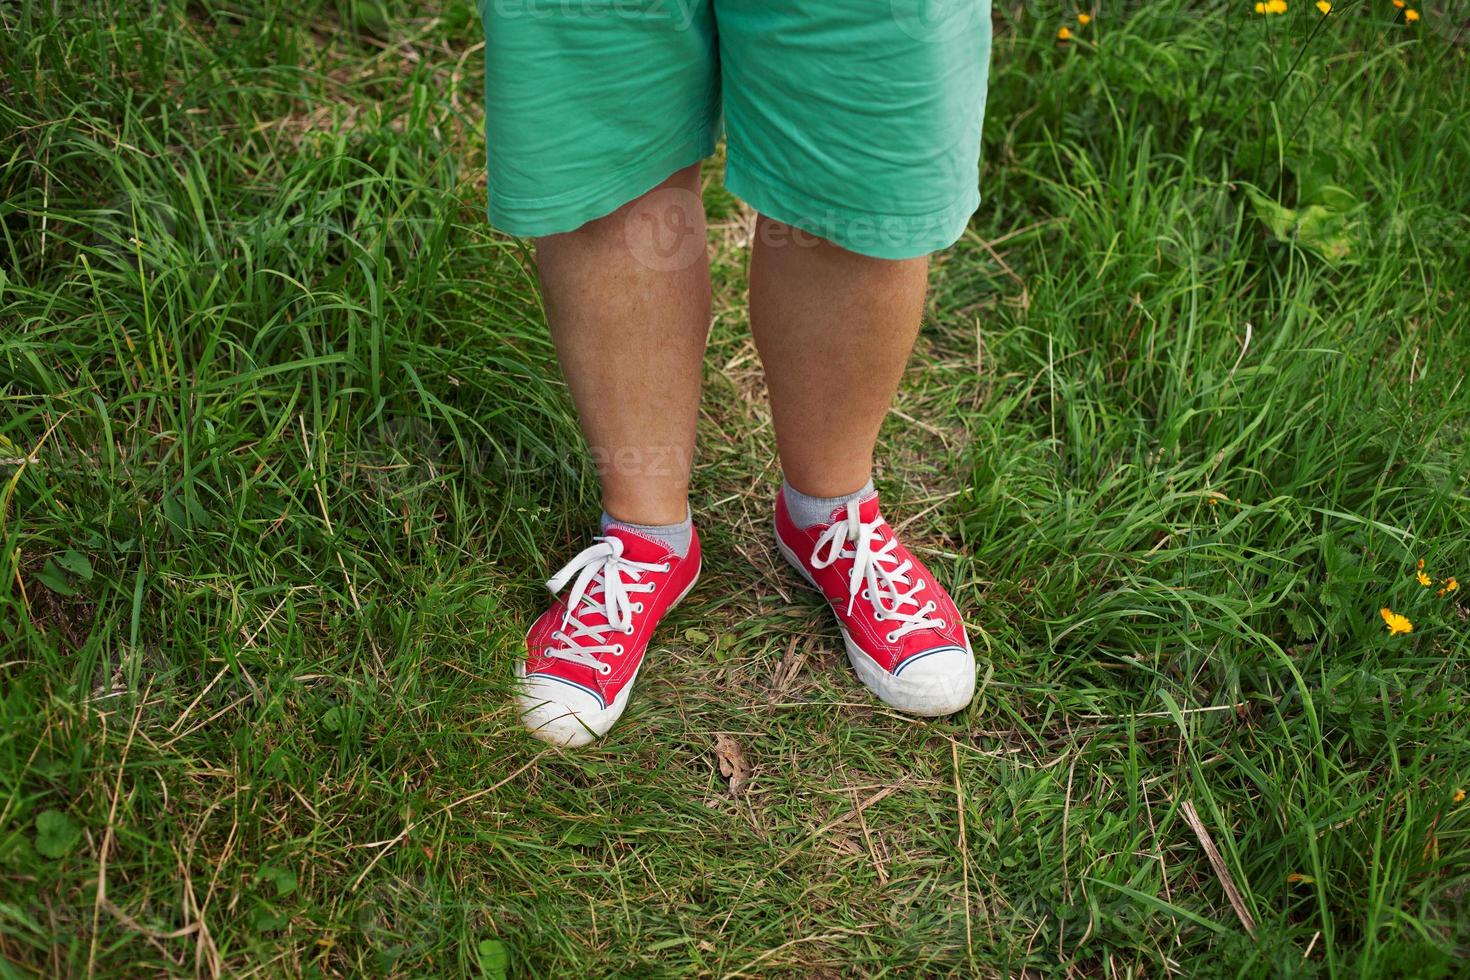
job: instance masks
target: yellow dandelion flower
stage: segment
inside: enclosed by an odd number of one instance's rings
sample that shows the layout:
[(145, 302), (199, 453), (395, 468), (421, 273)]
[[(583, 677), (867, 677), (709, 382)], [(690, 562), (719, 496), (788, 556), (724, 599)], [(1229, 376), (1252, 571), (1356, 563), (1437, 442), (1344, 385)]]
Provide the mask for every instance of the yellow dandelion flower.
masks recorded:
[(1416, 572), (1416, 578), (1420, 585), (1424, 587), (1427, 587), (1431, 585), (1433, 581), (1431, 577), (1421, 570)]
[(1413, 624), (1404, 616), (1395, 612), (1384, 606), (1379, 612), (1385, 622), (1391, 636), (1413, 632)]
[(1092, 18), (1091, 15), (1085, 12), (1079, 12), (1077, 16), (1077, 20), (1079, 24), (1084, 26), (1090, 23)]
[(1404, 9), (1406, 5), (1406, 0), (1392, 0), (1393, 6), (1398, 9)]
[(1324, 16), (1329, 14), (1332, 9), (1332, 4), (1326, 0), (1317, 0), (1316, 7)]
[(1267, 0), (1266, 5), (1268, 13), (1283, 14), (1287, 12), (1288, 8), (1287, 3), (1283, 0)]
[(1443, 581), (1443, 587), (1438, 590), (1436, 594), (1441, 597), (1457, 591), (1459, 587), (1457, 579), (1453, 576)]
[(1418, 11), (1414, 9), (1404, 9), (1404, 18), (1405, 22), (1410, 23), (1416, 22), (1420, 19), (1420, 15)]
[(1257, 2), (1254, 6), (1255, 13), (1262, 15), (1266, 14), (1266, 4), (1263, 2)]
[(1466, 798), (1466, 791), (1463, 789), (1457, 789), (1453, 795), (1452, 802), (1456, 804), (1463, 802)]
[(1070, 40), (1072, 33), (1068, 27), (1063, 26), (1058, 29), (1056, 36), (1058, 40), (1064, 42)]

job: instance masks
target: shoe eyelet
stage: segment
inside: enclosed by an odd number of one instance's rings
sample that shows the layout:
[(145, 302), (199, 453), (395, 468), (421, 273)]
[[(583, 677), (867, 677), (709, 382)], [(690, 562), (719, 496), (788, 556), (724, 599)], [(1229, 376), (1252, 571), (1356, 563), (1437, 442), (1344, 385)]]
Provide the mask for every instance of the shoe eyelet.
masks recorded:
[(634, 634), (635, 630), (634, 625), (630, 623), (624, 627), (621, 632), (625, 635), (630, 636)]
[(642, 613), (645, 609), (644, 603), (640, 601), (634, 604), (633, 608), (635, 612)]
[(622, 656), (625, 652), (625, 648), (623, 644), (620, 643), (615, 646), (614, 651), (614, 656)]
[(892, 632), (886, 634), (885, 637), (886, 642), (891, 643), (896, 642), (896, 638)]
[(881, 610), (875, 611), (875, 619), (882, 622), (885, 618), (885, 614)]
[(611, 665), (605, 664), (601, 664), (599, 668), (599, 674), (603, 676), (609, 675), (612, 671)]

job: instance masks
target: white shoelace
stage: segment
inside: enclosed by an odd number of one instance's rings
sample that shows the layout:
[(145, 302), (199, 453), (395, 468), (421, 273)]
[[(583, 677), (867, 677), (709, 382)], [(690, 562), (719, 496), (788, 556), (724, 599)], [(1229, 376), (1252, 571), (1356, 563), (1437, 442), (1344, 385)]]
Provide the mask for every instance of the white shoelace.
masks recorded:
[[(898, 541), (891, 535), (885, 542), (878, 530), (881, 521), (862, 523), (857, 500), (847, 503), (847, 518), (829, 527), (818, 539), (811, 558), (812, 565), (817, 568), (828, 567), (840, 558), (853, 558), (848, 585), (849, 590), (848, 615), (860, 592), (873, 603), (879, 621), (894, 620), (898, 625), (886, 635), (886, 641), (893, 644), (909, 633), (919, 629), (944, 627), (945, 620), (929, 615), (937, 609), (937, 602), (930, 600), (921, 604), (917, 596), (927, 585), (921, 578), (911, 582), (909, 574), (914, 564), (908, 559), (900, 561), (894, 553)], [(904, 609), (910, 605), (916, 608), (912, 612)]]
[[(551, 639), (562, 642), (565, 646), (544, 651), (546, 655), (585, 665), (605, 676), (612, 672), (612, 666), (597, 659), (598, 654), (620, 656), (626, 651), (623, 643), (605, 643), (609, 632), (633, 635), (632, 613), (643, 611), (644, 603), (630, 601), (630, 593), (651, 593), (657, 588), (653, 582), (639, 582), (646, 572), (669, 572), (671, 564), (637, 562), (623, 557), (623, 541), (615, 536), (595, 537), (597, 543), (580, 552), (547, 582), (548, 589), (555, 595), (577, 574), (576, 580), (566, 599), (566, 609), (560, 628), (551, 633)], [(581, 618), (589, 613), (600, 613), (607, 622), (587, 625)], [(577, 641), (589, 637), (596, 643), (583, 645)]]

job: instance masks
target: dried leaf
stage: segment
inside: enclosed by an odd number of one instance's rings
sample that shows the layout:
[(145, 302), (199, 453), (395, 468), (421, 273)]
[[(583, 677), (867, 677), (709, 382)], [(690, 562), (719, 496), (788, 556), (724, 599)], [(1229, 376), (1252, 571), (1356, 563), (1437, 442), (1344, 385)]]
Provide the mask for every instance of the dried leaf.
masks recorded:
[(714, 749), (720, 772), (728, 781), (729, 789), (732, 796), (739, 797), (744, 791), (749, 781), (752, 770), (739, 744), (729, 736), (722, 733), (716, 735)]
[(773, 704), (784, 697), (788, 688), (800, 672), (806, 660), (806, 653), (797, 651), (797, 638), (793, 637), (782, 660), (777, 664), (773, 672), (770, 686), (769, 699)]

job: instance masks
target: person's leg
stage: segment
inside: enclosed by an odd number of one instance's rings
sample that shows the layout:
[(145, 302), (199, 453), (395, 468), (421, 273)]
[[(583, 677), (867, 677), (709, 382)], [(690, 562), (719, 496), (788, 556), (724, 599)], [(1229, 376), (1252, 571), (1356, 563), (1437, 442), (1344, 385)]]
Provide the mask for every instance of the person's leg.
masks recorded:
[(599, 534), (546, 581), (554, 599), (526, 633), (526, 657), (516, 665), (516, 699), (524, 725), (544, 741), (563, 746), (583, 745), (609, 731), (627, 705), (653, 635), (666, 612), (689, 593), (701, 572), (701, 552), (686, 501), (710, 300), (704, 224), (697, 183), (697, 163), (714, 152), (721, 114), (716, 22), (712, 0), (656, 6), (622, 16), (594, 16), (567, 6), (483, 2), (488, 215), (500, 231), (534, 240), (548, 319), (564, 372), (601, 479), (605, 510)]
[(882, 515), (870, 477), (874, 443), (919, 325), (928, 255), (957, 241), (978, 203), (978, 158), (990, 35), (988, 0), (946, 5), (940, 13), (922, 0), (812, 0), (798, 4), (772, 4), (759, 0), (717, 0), (727, 141), (725, 186), (762, 216), (751, 273), (751, 320), (769, 383), (777, 440), (786, 480), (773, 505), (777, 549), (827, 600), (838, 620), (850, 661), (861, 680), (888, 704), (923, 716), (963, 709), (973, 696), (976, 664), (958, 609), (941, 584), (906, 547)]
[(721, 112), (716, 23), (711, 0), (656, 7), (625, 16), (588, 16), (588, 11), (546, 3), (539, 8), (483, 1), (488, 215), (493, 225), (510, 234), (535, 240), (548, 316), (564, 371), (604, 485), (606, 506), (613, 517), (646, 525), (682, 521), (697, 390), (699, 356), (708, 319), (708, 281), (696, 164), (714, 151)]
[(775, 530), (781, 554), (827, 598), (837, 616), (851, 663), (862, 681), (890, 705), (921, 715), (943, 715), (962, 709), (974, 696), (974, 659), (959, 611), (942, 585), (903, 544), (881, 514), (871, 475), (877, 433), (890, 405), (919, 326), (926, 287), (927, 257), (892, 259), (867, 257), (762, 217), (751, 268), (751, 323), (767, 378), (784, 481), (776, 501)]
[(527, 658), (518, 668), (521, 720), (537, 737), (557, 745), (581, 746), (606, 733), (625, 708), (652, 634), (662, 617), (692, 589), (701, 569), (701, 552), (686, 502), (709, 317), (710, 288), (703, 212), (696, 165), (679, 169), (664, 182), (607, 215), (571, 231), (537, 238), (537, 260), (549, 324), (586, 439), (598, 468), (605, 512), (598, 541), (577, 555), (547, 582), (558, 598), (527, 632)]
[(710, 287), (705, 228), (697, 165), (680, 170), (655, 189), (606, 216), (570, 232), (537, 239), (537, 260), (552, 337), (601, 481), (604, 509), (616, 520), (646, 525), (665, 525), (684, 522), (701, 382), (701, 365), (710, 321)]
[(776, 438), (784, 475), (793, 488), (812, 497), (836, 497), (860, 490), (871, 476), (876, 435), (889, 408), (919, 327), (927, 282), (927, 257), (891, 260), (861, 255), (761, 216), (750, 269), (750, 324), (766, 373)]

